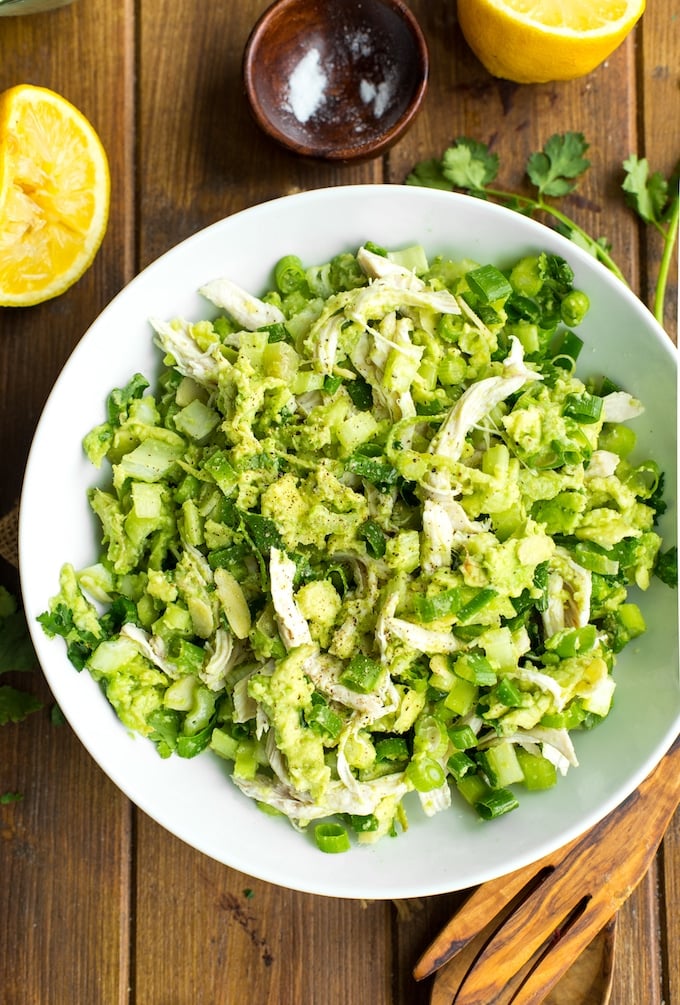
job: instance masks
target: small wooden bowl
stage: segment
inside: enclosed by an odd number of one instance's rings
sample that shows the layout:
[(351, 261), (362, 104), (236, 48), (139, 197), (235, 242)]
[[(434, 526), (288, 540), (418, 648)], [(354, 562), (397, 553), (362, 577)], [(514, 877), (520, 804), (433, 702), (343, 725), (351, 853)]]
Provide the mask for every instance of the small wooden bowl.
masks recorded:
[(363, 160), (377, 156), (397, 141), (414, 119), (426, 92), (430, 57), (419, 23), (402, 0), (276, 0), (257, 21), (246, 44), (243, 60), (243, 78), (246, 94), (255, 120), (267, 135), (297, 154), (328, 160), (346, 161)]

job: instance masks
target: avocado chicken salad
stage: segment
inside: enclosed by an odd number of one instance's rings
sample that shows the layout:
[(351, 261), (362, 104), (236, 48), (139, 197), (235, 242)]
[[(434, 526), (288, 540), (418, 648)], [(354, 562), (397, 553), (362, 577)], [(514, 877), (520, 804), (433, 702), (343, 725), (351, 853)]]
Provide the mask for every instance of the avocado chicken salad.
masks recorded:
[(427, 817), (446, 809), (458, 796), (485, 820), (515, 809), (522, 791), (549, 788), (577, 761), (571, 731), (595, 727), (613, 707), (616, 653), (645, 630), (642, 612), (628, 597), (629, 586), (647, 589), (653, 574), (674, 583), (671, 550), (664, 553), (655, 522), (663, 509), (663, 476), (654, 460), (632, 461), (640, 402), (603, 376), (581, 380), (574, 371), (582, 341), (574, 332), (590, 306), (565, 259), (546, 253), (523, 257), (510, 268), (427, 257), (420, 245), (392, 252), (370, 244), (309, 268), (292, 254), (275, 264), (272, 290), (259, 299), (225, 278), (201, 288), (213, 320), (151, 320), (165, 367), (154, 390), (140, 373), (108, 397), (106, 420), (83, 439), (93, 466), (111, 466), (108, 486), (90, 488), (89, 502), (101, 525), (102, 554), (86, 569), (63, 565), (59, 590), (40, 620), (48, 636), (63, 635), (71, 663), (95, 677), (125, 727), (152, 740), (161, 756), (192, 757), (207, 749), (227, 760), (234, 784), (267, 812), (283, 814), (301, 830), (313, 822), (319, 848), (336, 852), (407, 828), (404, 798), (411, 791)]

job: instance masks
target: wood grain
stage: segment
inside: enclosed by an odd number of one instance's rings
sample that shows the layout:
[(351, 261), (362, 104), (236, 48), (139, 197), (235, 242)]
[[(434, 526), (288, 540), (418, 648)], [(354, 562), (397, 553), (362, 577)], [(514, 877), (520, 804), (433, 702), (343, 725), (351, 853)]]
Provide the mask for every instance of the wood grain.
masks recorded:
[[(679, 156), (678, 19), (673, 0), (650, 2), (641, 29), (590, 77), (567, 84), (523, 88), (491, 79), (467, 49), (458, 31), (453, 0), (411, 0), (430, 44), (432, 73), (424, 109), (407, 136), (386, 156), (355, 167), (301, 161), (267, 142), (250, 119), (240, 85), (240, 61), (247, 34), (268, 0), (186, 6), (163, 0), (124, 0), (116, 4), (76, 0), (71, 6), (41, 15), (0, 19), (0, 90), (22, 81), (50, 86), (72, 100), (95, 124), (110, 156), (112, 183), (112, 216), (103, 246), (88, 274), (60, 299), (32, 309), (0, 311), (0, 515), (8, 511), (18, 496), (31, 437), (49, 390), (72, 349), (100, 310), (138, 270), (192, 232), (244, 207), (297, 190), (363, 182), (401, 183), (417, 160), (439, 155), (455, 136), (468, 135), (490, 144), (501, 156), (503, 184), (520, 188), (525, 157), (556, 131), (580, 129), (589, 141), (592, 170), (568, 208), (588, 230), (606, 235), (633, 288), (647, 299), (658, 263), (659, 240), (635, 219), (622, 202), (620, 162), (634, 149), (668, 172)], [(51, 724), (49, 691), (36, 673), (30, 683), (46, 707), (22, 725), (0, 728), (0, 790), (22, 791), (24, 799), (0, 808), (0, 995), (1, 1005), (218, 1005), (242, 1002), (317, 1005), (425, 1005), (430, 987), (411, 980), (412, 965), (461, 895), (453, 894), (405, 904), (345, 902), (289, 892), (224, 868), (181, 844), (127, 802), (96, 766), (68, 727)], [(612, 1005), (680, 1002), (680, 820), (676, 817), (655, 867), (620, 913)], [(0, 582), (17, 589), (17, 571), (0, 559)], [(675, 313), (668, 309), (667, 328), (676, 331)]]

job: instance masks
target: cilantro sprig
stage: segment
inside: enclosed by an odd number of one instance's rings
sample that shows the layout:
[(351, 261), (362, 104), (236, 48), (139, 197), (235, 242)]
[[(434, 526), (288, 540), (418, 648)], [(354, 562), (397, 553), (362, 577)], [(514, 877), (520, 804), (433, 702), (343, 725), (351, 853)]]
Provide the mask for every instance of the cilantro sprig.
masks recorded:
[[(558, 231), (593, 255), (621, 280), (627, 281), (612, 256), (609, 243), (604, 237), (594, 238), (552, 201), (563, 198), (575, 190), (590, 165), (586, 155), (589, 145), (580, 131), (552, 135), (540, 150), (531, 154), (525, 165), (526, 177), (536, 193), (528, 195), (499, 188), (495, 184), (500, 165), (499, 157), (485, 144), (468, 137), (459, 137), (440, 157), (418, 163), (406, 179), (407, 184), (448, 190), (463, 190), (477, 197), (491, 200), (528, 216), (543, 216), (551, 220)], [(623, 188), (628, 204), (645, 222), (653, 225), (662, 235), (664, 248), (653, 304), (654, 316), (662, 323), (668, 274), (678, 227), (678, 205), (677, 172), (668, 181), (658, 172), (650, 174), (647, 162), (632, 155), (623, 164), (625, 175)]]
[(677, 237), (680, 206), (680, 161), (668, 180), (660, 171), (651, 172), (646, 158), (641, 159), (632, 153), (623, 163), (625, 175), (622, 187), (628, 204), (644, 222), (654, 227), (662, 237), (662, 253), (654, 296), (653, 309), (656, 318), (663, 324), (664, 304), (672, 256)]

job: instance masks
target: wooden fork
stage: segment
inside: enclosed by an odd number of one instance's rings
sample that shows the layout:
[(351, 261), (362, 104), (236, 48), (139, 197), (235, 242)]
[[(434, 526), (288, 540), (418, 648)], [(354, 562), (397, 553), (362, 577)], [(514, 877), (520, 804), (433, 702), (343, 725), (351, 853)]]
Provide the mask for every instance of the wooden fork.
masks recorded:
[(538, 1005), (614, 915), (648, 870), (680, 798), (680, 736), (658, 766), (626, 801), (579, 839), (534, 864), (478, 887), (426, 950), (413, 970), (418, 981), (439, 970), (432, 989), (431, 1005)]

